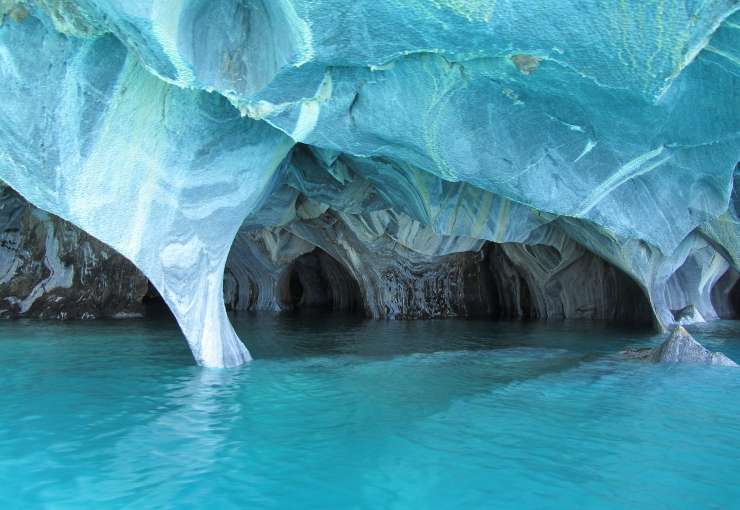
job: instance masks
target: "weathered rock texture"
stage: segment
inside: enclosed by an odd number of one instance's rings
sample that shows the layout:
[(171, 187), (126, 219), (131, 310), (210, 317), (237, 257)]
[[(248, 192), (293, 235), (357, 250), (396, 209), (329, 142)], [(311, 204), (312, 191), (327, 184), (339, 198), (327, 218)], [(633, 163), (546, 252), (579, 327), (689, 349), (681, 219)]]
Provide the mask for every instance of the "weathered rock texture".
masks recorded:
[(0, 318), (32, 317), (50, 319), (89, 319), (105, 317), (122, 318), (142, 315), (142, 299), (147, 292), (148, 282), (135, 266), (113, 250), (71, 224), (31, 206), (10, 189), (0, 185)]
[(736, 363), (720, 352), (712, 352), (695, 340), (683, 326), (677, 326), (669, 338), (653, 351), (650, 359), (656, 363), (701, 363), (705, 365), (720, 365), (730, 367), (737, 367)]
[(361, 307), (374, 317), (429, 317), (486, 314), (505, 317), (578, 317), (651, 319), (663, 329), (681, 320), (710, 320), (735, 309), (734, 284), (722, 276), (740, 269), (737, 179), (740, 141), (740, 52), (740, 4), (735, 0), (635, 0), (596, 2), (573, 0), (181, 0), (0, 0), (0, 178), (32, 203), (82, 228), (132, 261), (157, 288), (178, 321), (199, 364), (230, 367), (250, 359), (227, 319), (224, 295), (234, 308)]
[(683, 326), (677, 325), (667, 340), (655, 348), (648, 348), (628, 349), (620, 353), (624, 358), (658, 363), (688, 363), (737, 367), (736, 363), (721, 352), (711, 352), (693, 338)]
[(669, 338), (662, 344), (652, 351), (650, 358), (652, 362), (661, 363), (697, 363), (711, 365), (733, 366), (734, 367), (739, 366), (721, 352), (711, 352), (694, 339), (682, 326), (677, 326)]

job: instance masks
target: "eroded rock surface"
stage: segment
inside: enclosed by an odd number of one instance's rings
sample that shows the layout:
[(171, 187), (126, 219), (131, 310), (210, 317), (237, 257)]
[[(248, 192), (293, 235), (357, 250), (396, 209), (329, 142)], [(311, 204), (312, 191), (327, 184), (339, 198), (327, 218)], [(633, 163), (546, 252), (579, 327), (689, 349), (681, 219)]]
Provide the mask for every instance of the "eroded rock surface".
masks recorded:
[(658, 363), (697, 363), (711, 365), (734, 366), (738, 366), (735, 362), (720, 352), (711, 352), (694, 339), (683, 326), (677, 326), (667, 340), (653, 351), (650, 357), (651, 361)]
[(147, 292), (148, 282), (135, 266), (113, 250), (71, 224), (31, 206), (10, 189), (0, 185), (0, 318), (33, 317), (47, 319), (79, 319), (140, 317), (143, 312), (142, 299)]
[(735, 367), (739, 365), (722, 353), (710, 351), (692, 337), (683, 326), (677, 325), (667, 340), (655, 348), (646, 348), (628, 349), (620, 353), (624, 358), (661, 363), (687, 363), (728, 366)]
[(673, 312), (693, 307), (692, 321), (736, 314), (736, 275), (740, 267), (738, 175), (740, 62), (740, 4), (736, 1), (631, 0), (593, 3), (571, 0), (479, 1), (207, 0), (0, 0), (0, 178), (34, 205), (76, 225), (131, 260), (156, 287), (176, 317), (199, 364), (230, 367), (250, 359), (227, 319), (224, 293), (231, 308), (282, 309), (310, 303), (354, 303), (370, 316), (403, 318), (472, 315), (551, 318), (580, 317), (650, 320), (665, 330), (680, 320)]

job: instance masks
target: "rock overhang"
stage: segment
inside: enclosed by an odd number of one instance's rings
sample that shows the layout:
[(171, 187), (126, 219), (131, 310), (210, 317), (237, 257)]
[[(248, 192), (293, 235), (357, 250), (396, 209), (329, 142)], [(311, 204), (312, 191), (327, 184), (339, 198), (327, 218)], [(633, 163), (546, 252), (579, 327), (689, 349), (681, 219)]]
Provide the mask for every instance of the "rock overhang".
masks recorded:
[[(343, 243), (348, 258), (385, 239), (408, 250), (400, 258), (435, 257), (468, 251), (486, 241), (562, 246), (561, 235), (605, 259), (634, 279), (647, 295), (659, 323), (670, 324), (674, 307), (693, 305), (711, 319), (711, 287), (731, 265), (737, 271), (738, 231), (736, 203), (730, 200), (740, 149), (738, 2), (616, 2), (590, 6), (564, 0), (541, 2), (344, 2), (334, 1), (166, 1), (43, 0), (3, 2), (0, 38), (5, 122), (0, 124), (0, 177), (38, 206), (71, 221), (126, 255), (155, 283), (177, 317), (199, 362), (215, 366), (237, 364), (247, 358), (223, 311), (221, 275), (236, 232), (280, 228), (323, 242)], [(326, 212), (345, 227), (346, 238), (332, 240), (313, 232)]]

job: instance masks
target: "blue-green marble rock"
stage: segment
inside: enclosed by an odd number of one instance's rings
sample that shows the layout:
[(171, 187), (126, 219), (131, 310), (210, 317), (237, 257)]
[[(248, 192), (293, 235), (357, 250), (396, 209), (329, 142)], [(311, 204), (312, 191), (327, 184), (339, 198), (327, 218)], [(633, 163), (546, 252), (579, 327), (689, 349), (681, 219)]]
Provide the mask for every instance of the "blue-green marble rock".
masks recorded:
[[(408, 281), (419, 267), (431, 268), (457, 254), (480, 250), (486, 240), (500, 244), (515, 265), (540, 268), (529, 272), (538, 283), (559, 281), (562, 261), (580, 259), (583, 247), (626, 273), (646, 294), (658, 325), (673, 323), (672, 310), (692, 305), (705, 320), (716, 316), (710, 297), (714, 283), (729, 269), (739, 271), (738, 200), (731, 199), (740, 153), (740, 3), (736, 0), (357, 0), (0, 0), (0, 178), (37, 206), (69, 220), (132, 260), (160, 290), (179, 322), (198, 362), (210, 366), (234, 366), (249, 358), (228, 322), (222, 296), (222, 278), (227, 256), (242, 277), (260, 280), (262, 307), (273, 307), (280, 268), (317, 245), (344, 263), (363, 289), (372, 315), (404, 315), (392, 288), (379, 282), (390, 267)], [(548, 245), (561, 254), (560, 262), (542, 265), (549, 257), (517, 251), (523, 245)], [(581, 305), (569, 297), (560, 308), (563, 315)], [(607, 273), (586, 263), (591, 280)], [(249, 257), (229, 252), (235, 239)]]

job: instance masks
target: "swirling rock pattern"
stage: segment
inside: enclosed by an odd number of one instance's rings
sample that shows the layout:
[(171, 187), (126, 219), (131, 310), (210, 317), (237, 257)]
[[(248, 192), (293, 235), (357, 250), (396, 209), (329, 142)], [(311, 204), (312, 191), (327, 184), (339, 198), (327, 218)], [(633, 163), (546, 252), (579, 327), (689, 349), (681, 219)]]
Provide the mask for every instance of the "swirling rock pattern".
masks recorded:
[[(739, 261), (738, 197), (732, 194), (740, 157), (740, 4), (735, 0), (631, 0), (587, 3), (575, 0), (269, 0), (0, 0), (0, 178), (32, 203), (82, 228), (132, 261), (158, 289), (176, 317), (199, 364), (232, 367), (250, 358), (228, 322), (223, 299), (225, 266), (227, 302), (234, 308), (282, 308), (304, 302), (355, 303), (373, 317), (429, 317), (478, 314), (541, 317), (650, 318), (663, 329), (677, 320), (674, 312), (693, 305), (695, 318), (712, 319), (731, 310)], [(307, 270), (324, 294), (296, 296), (297, 287), (309, 285)]]
[(72, 225), (32, 206), (7, 187), (0, 185), (0, 318), (33, 317), (47, 319), (139, 318), (143, 313), (142, 300), (148, 289), (147, 279), (130, 262), (110, 248)]

